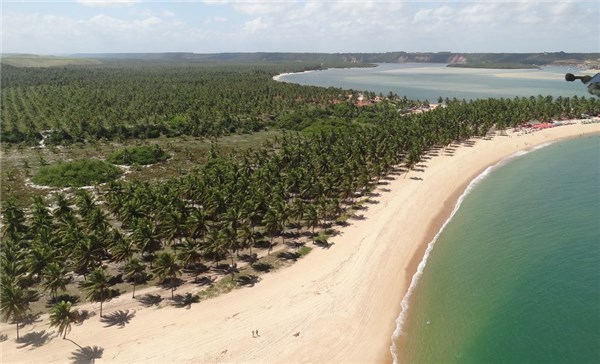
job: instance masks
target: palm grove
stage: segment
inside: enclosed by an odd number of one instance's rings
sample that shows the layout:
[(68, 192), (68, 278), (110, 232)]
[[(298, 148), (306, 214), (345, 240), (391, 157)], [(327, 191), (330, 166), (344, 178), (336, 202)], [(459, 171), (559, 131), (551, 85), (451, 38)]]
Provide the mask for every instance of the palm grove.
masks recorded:
[[(275, 127), (283, 130), (280, 136), (257, 148), (221, 153), (216, 140), (206, 157), (206, 163), (180, 176), (163, 181), (116, 180), (97, 186), (94, 193), (87, 189), (50, 192), (46, 197), (35, 196), (27, 207), (15, 195), (5, 194), (2, 198), (1, 302), (3, 317), (17, 323), (27, 314), (31, 302), (44, 294), (54, 305), (50, 317), (64, 336), (78, 318), (70, 303), (57, 298), (77, 276), (79, 289), (88, 300), (97, 302), (101, 317), (103, 303), (115, 295), (113, 271), (131, 283), (134, 298), (136, 286), (152, 276), (172, 290), (184, 270), (200, 273), (225, 261), (233, 273), (243, 254), (255, 257), (256, 249), (268, 254), (301, 231), (315, 241), (326, 227), (353, 210), (384, 177), (403, 168), (413, 168), (430, 150), (532, 120), (566, 119), (600, 112), (598, 99), (537, 97), (470, 101), (446, 100), (446, 107), (419, 114), (402, 115), (397, 110), (422, 103), (391, 95), (372, 106), (358, 107), (346, 98), (353, 91), (289, 85), (270, 80), (274, 73), (298, 69), (298, 65), (212, 66), (145, 66), (138, 69), (128, 65), (114, 68), (13, 69), (2, 73), (2, 133), (11, 136), (2, 143), (37, 143), (43, 130), (50, 130), (52, 143), (61, 143), (159, 136), (195, 135), (208, 137)], [(125, 80), (118, 83), (111, 70)], [(59, 100), (58, 89), (67, 93)], [(97, 106), (88, 110), (92, 99)], [(192, 75), (183, 79), (186, 70)]]

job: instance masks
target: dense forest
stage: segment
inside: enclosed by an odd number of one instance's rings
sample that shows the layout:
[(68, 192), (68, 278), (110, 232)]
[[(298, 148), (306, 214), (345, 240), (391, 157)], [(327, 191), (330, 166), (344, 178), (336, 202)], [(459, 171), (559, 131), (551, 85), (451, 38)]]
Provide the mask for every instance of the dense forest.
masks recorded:
[(1, 95), (2, 142), (37, 144), (45, 134), (46, 144), (65, 144), (95, 140), (120, 140), (182, 135), (212, 137), (233, 133), (250, 133), (273, 126), (284, 115), (312, 110), (345, 101), (348, 96), (342, 89), (309, 87), (272, 81), (273, 76), (284, 71), (300, 71), (322, 67), (314, 64), (257, 65), (251, 64), (182, 64), (111, 62), (98, 66), (79, 66), (43, 68), (21, 68), (3, 65), (1, 79)]
[[(305, 244), (325, 245), (334, 228), (357, 214), (367, 204), (376, 185), (392, 174), (400, 174), (418, 165), (432, 151), (534, 120), (541, 121), (559, 120), (600, 113), (600, 100), (589, 98), (538, 97), (467, 101), (453, 99), (439, 100), (443, 106), (422, 113), (403, 113), (405, 109), (425, 104), (392, 95), (382, 95), (370, 104), (355, 103), (356, 91), (302, 86), (272, 81), (273, 74), (322, 66), (309, 64), (203, 64), (121, 63), (116, 61), (94, 66), (46, 68), (21, 68), (2, 66), (2, 144), (36, 144), (44, 138), (46, 145), (161, 138), (208, 137), (213, 141), (203, 163), (172, 177), (153, 180), (115, 179), (90, 189), (49, 190), (25, 203), (11, 191), (2, 195), (2, 249), (0, 259), (1, 302), (3, 314), (17, 322), (28, 312), (29, 304), (45, 294), (49, 304), (61, 305), (60, 298), (78, 302), (81, 289), (89, 300), (101, 302), (119, 293), (116, 284), (164, 283), (172, 289), (184, 271), (202, 280), (209, 269), (231, 276), (231, 281), (241, 285), (275, 264), (266, 257), (278, 247), (278, 260), (294, 260), (306, 253)], [(280, 129), (282, 134), (255, 147), (221, 152), (218, 135), (253, 132), (266, 128)], [(169, 163), (168, 154), (160, 147), (144, 148), (136, 147), (105, 154), (106, 163)], [(60, 174), (65, 165), (55, 170), (47, 171), (45, 175)], [(250, 270), (241, 275), (240, 267), (247, 262)], [(365, 93), (369, 100), (377, 95)]]

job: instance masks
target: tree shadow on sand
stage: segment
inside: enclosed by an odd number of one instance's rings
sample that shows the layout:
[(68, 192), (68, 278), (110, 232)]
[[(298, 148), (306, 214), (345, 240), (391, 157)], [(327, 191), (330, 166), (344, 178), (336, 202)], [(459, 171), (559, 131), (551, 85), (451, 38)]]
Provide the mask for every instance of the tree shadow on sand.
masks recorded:
[(135, 311), (130, 312), (129, 310), (120, 310), (113, 312), (102, 317), (101, 321), (106, 324), (104, 327), (118, 326), (119, 328), (123, 328), (126, 324), (130, 323), (130, 321), (135, 315)]
[(251, 267), (255, 270), (259, 272), (269, 272), (273, 267), (270, 263), (262, 262), (259, 262), (251, 265)]
[(29, 313), (31, 314), (24, 315), (20, 320), (20, 324), (23, 325), (30, 325), (39, 322), (41, 322), (40, 313)]
[(91, 317), (95, 316), (95, 312), (90, 313), (88, 310), (79, 310), (79, 317), (75, 325), (79, 326), (83, 324), (85, 320), (89, 319)]
[(18, 349), (24, 348), (29, 346), (34, 347), (39, 347), (45, 344), (50, 338), (50, 334), (45, 330), (41, 330), (43, 331), (30, 332), (23, 336), (19, 338), (16, 342), (19, 344)]
[(250, 275), (245, 275), (237, 277), (236, 282), (241, 286), (247, 286), (252, 287), (261, 280), (258, 276), (249, 274)]
[(253, 255), (248, 254), (244, 254), (239, 257), (240, 260), (246, 262), (251, 263), (251, 264), (257, 261), (258, 259), (258, 257), (256, 253), (251, 254)]
[(85, 347), (81, 347), (74, 351), (69, 359), (71, 360), (73, 364), (91, 364), (95, 363), (95, 360), (101, 358), (104, 350), (103, 348), (96, 346), (90, 347), (89, 345)]
[(175, 307), (182, 308), (187, 308), (187, 309), (191, 308), (191, 304), (200, 302), (200, 298), (199, 295), (189, 292), (184, 295), (176, 294), (173, 299), (173, 304)]
[(281, 252), (276, 255), (279, 259), (286, 260), (290, 260), (297, 261), (300, 256), (301, 255), (297, 252)]
[(142, 296), (137, 298), (137, 299), (140, 303), (146, 307), (150, 307), (155, 305), (159, 305), (163, 299), (160, 295), (156, 294), (147, 294)]
[(202, 277), (195, 277), (193, 283), (198, 285), (199, 286), (212, 286), (216, 280), (216, 277), (208, 276), (204, 276)]

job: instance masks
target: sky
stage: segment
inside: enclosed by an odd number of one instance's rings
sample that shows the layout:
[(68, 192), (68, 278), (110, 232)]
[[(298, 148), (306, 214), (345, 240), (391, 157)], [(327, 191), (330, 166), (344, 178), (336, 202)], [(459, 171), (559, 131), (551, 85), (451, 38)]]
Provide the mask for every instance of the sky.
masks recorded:
[(600, 0), (584, 1), (474, 1), (336, 0), (288, 0), (284, 1), (224, 0), (184, 1), (100, 0), (36, 1), (1, 0), (1, 53), (20, 53), (64, 55), (78, 53), (182, 52), (209, 53), (232, 52), (387, 52), (391, 51), (428, 52), (446, 51), (457, 52), (600, 52)]

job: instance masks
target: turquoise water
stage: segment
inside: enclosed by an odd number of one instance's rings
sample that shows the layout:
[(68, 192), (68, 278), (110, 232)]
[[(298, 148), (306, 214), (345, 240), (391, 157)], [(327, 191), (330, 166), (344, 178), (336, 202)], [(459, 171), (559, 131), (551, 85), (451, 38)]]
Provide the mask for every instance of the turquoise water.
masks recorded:
[(512, 159), (492, 170), (465, 198), (460, 208), (441, 234), (430, 255), (422, 276), (412, 294), (406, 320), (402, 328), (400, 362), (413, 363), (600, 363), (600, 134), (557, 143)]
[(584, 85), (580, 82), (565, 82), (564, 73), (589, 74), (581, 70), (564, 67), (546, 67), (542, 69), (510, 70), (453, 68), (440, 64), (411, 63), (413, 64), (382, 64), (374, 68), (329, 69), (329, 70), (293, 74), (281, 76), (280, 81), (327, 87), (331, 86), (380, 93), (386, 95), (390, 92), (412, 99), (425, 100), (436, 103), (440, 96), (444, 98), (473, 99), (496, 97), (513, 98), (517, 96), (530, 96), (547, 95), (569, 97), (590, 97)]

